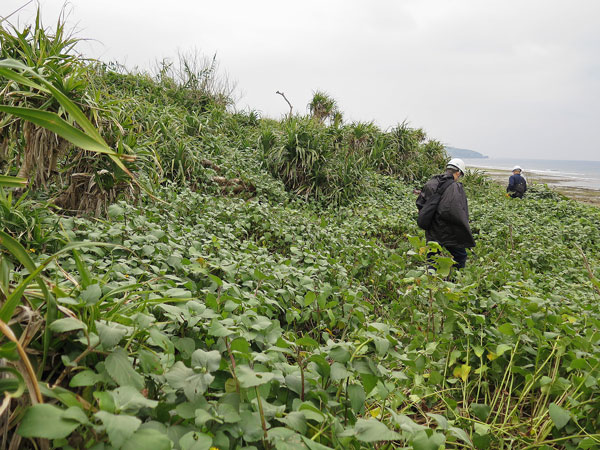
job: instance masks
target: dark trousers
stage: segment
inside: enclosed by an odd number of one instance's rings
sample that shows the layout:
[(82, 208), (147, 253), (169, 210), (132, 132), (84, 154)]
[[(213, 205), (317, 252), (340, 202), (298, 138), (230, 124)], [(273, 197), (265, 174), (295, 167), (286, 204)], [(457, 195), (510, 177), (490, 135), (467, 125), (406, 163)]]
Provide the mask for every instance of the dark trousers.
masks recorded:
[[(457, 247), (443, 247), (450, 252), (452, 256), (455, 261), (454, 267), (458, 269), (464, 268), (466, 264), (467, 257), (467, 253), (465, 248)], [(433, 268), (433, 256), (440, 253), (438, 252), (429, 252), (428, 254), (429, 268)]]
[(459, 269), (464, 268), (466, 264), (467, 258), (467, 253), (465, 248), (457, 247), (445, 247), (451, 254), (456, 263), (454, 266)]

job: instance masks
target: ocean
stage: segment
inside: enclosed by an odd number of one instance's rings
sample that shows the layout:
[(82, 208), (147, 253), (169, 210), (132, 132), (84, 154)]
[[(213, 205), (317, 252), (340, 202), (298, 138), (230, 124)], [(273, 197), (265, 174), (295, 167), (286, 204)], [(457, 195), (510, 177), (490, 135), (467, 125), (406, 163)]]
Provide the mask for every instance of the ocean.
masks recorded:
[(535, 159), (501, 158), (465, 158), (464, 160), (467, 166), (487, 169), (506, 170), (510, 171), (516, 164), (522, 167), (524, 176), (531, 178), (534, 182), (537, 177), (549, 178), (553, 179), (552, 184), (557, 186), (588, 189), (596, 190), (600, 191), (600, 161), (551, 160)]

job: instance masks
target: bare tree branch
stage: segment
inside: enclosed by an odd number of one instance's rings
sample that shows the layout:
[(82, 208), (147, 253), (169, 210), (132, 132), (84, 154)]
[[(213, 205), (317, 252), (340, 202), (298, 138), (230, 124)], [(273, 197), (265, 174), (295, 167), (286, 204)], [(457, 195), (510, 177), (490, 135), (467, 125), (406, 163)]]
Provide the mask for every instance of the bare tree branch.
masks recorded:
[(283, 92), (277, 91), (276, 90), (276, 94), (278, 94), (282, 96), (289, 106), (290, 109), (289, 114), (289, 118), (293, 117), (292, 116), (292, 112), (293, 108), (292, 105), (287, 98)]

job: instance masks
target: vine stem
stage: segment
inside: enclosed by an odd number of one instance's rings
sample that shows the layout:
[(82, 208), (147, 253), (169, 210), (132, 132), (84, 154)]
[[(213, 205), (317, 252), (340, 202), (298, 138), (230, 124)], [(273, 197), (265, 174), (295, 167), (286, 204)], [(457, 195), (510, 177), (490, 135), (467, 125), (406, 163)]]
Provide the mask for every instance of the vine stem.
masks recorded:
[(265, 417), (264, 414), (262, 403), (260, 395), (258, 388), (258, 386), (255, 386), (255, 391), (258, 405), (259, 409), (260, 419), (261, 417), (261, 423), (263, 431), (263, 444), (265, 448), (269, 448), (268, 441), (268, 436)]
[(231, 373), (233, 378), (234, 378), (236, 385), (236, 391), (239, 395), (240, 391), (240, 385), (237, 377), (235, 372), (236, 366), (235, 358), (234, 357), (231, 350), (230, 343), (227, 337), (225, 337), (225, 342), (229, 357), (230, 357), (231, 362), (232, 366)]

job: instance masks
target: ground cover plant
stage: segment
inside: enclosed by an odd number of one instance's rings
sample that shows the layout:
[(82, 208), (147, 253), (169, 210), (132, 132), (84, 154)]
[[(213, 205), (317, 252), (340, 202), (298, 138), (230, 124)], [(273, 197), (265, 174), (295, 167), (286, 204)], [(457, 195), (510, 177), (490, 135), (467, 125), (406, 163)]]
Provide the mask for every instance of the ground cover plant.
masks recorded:
[[(279, 449), (598, 448), (599, 442), (600, 312), (599, 307), (600, 210), (568, 200), (538, 185), (523, 200), (506, 198), (501, 189), (476, 172), (464, 178), (477, 245), (464, 271), (455, 272), (450, 258), (442, 253), (428, 270), (427, 254), (436, 244), (426, 242), (416, 225), (415, 188), (445, 165), (442, 146), (404, 123), (386, 132), (369, 123), (344, 124), (332, 98), (317, 90), (308, 115), (270, 121), (253, 112), (231, 112), (220, 90), (212, 93), (200, 76), (213, 73), (194, 69), (183, 82), (163, 71), (157, 76), (127, 73), (97, 64), (81, 64), (81, 89), (67, 92), (39, 66), (35, 71), (13, 51), (3, 63), (3, 148), (8, 151), (1, 189), (0, 344), (3, 399), (0, 412), (4, 448), (185, 449)], [(49, 129), (66, 142), (65, 150), (88, 161), (85, 174), (106, 184), (73, 185), (73, 159), (58, 153), (53, 175), (41, 182), (38, 173), (20, 179), (17, 161), (27, 152), (24, 126), (15, 123), (45, 105), (54, 122), (73, 124), (106, 151), (92, 153), (64, 129)], [(11, 110), (7, 99), (22, 98), (23, 85), (48, 101)], [(59, 208), (55, 200), (67, 191), (80, 202)], [(53, 32), (32, 34), (53, 40)], [(95, 100), (82, 105), (78, 96)], [(28, 183), (30, 191), (13, 190)], [(26, 44), (34, 37), (21, 33)]]

